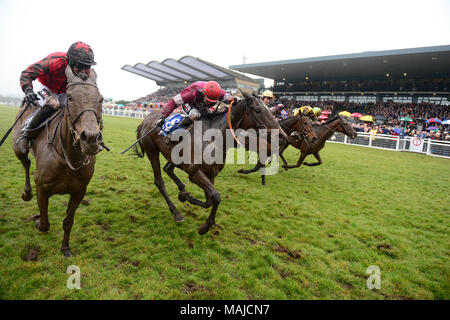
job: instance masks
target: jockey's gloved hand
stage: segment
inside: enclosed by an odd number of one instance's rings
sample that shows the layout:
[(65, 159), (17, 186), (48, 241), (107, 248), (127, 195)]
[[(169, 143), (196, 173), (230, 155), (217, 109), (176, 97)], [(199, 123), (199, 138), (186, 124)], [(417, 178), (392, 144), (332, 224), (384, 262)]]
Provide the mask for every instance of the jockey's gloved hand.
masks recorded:
[(36, 93), (34, 93), (32, 89), (30, 89), (25, 92), (25, 101), (28, 103), (32, 103), (34, 101), (39, 100), (39, 99)]
[(155, 127), (156, 126), (162, 127), (164, 125), (166, 118), (167, 117), (163, 116), (155, 123)]

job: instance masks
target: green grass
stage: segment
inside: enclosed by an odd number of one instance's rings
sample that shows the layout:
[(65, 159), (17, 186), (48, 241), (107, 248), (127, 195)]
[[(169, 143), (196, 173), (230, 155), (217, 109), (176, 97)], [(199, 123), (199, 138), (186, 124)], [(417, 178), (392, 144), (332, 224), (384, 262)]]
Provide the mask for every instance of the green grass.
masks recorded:
[[(27, 218), (38, 212), (35, 196), (28, 204), (20, 199), (24, 181), (22, 166), (12, 152), (10, 136), (0, 150), (0, 299), (446, 299), (450, 299), (449, 224), (450, 160), (409, 153), (395, 152), (329, 143), (321, 152), (324, 163), (317, 167), (303, 167), (267, 177), (267, 187), (261, 187), (259, 174), (245, 176), (237, 173), (241, 165), (227, 165), (215, 181), (222, 198), (216, 221), (219, 225), (204, 236), (199, 236), (195, 230), (206, 218), (210, 211), (178, 202), (176, 186), (164, 175), (168, 192), (186, 219), (181, 225), (174, 222), (165, 202), (153, 182), (153, 175), (148, 160), (119, 155), (121, 151), (135, 140), (139, 120), (104, 116), (104, 139), (112, 151), (100, 153), (97, 157), (96, 170), (85, 198), (89, 202), (78, 208), (71, 236), (72, 258), (64, 258), (60, 251), (63, 232), (62, 227), (68, 196), (55, 196), (50, 199), (49, 214), (51, 226), (49, 233), (40, 233)], [(73, 264), (80, 267), (82, 288), (78, 290), (68, 290), (66, 268)], [(381, 268), (381, 290), (368, 290), (366, 268), (375, 264)], [(0, 106), (0, 135), (7, 131), (13, 120), (18, 108)], [(40, 246), (38, 261), (25, 261), (23, 257), (31, 247)], [(289, 163), (295, 163), (299, 152), (290, 147), (285, 154)], [(188, 191), (203, 199), (203, 192), (196, 186), (186, 183)], [(186, 182), (188, 177), (178, 170), (179, 177)]]

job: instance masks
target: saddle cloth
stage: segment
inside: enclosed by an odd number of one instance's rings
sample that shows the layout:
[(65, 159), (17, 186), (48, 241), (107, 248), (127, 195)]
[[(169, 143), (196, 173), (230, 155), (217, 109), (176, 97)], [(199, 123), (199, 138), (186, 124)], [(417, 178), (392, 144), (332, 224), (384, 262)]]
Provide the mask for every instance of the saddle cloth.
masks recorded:
[(187, 117), (187, 115), (177, 113), (179, 114), (174, 114), (170, 116), (166, 119), (164, 124), (162, 127), (161, 134), (165, 136), (167, 136), (177, 129), (181, 128), (183, 127), (179, 127), (179, 123), (183, 120), (183, 118)]

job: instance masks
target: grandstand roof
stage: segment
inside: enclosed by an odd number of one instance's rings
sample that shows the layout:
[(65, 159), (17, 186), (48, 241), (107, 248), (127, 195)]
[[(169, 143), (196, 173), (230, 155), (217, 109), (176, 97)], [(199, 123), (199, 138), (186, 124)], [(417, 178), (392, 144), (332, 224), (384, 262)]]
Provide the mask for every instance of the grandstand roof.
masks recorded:
[(404, 49), (366, 52), (358, 53), (276, 61), (230, 66), (231, 69), (272, 79), (277, 81), (298, 82), (305, 81), (306, 77), (311, 81), (317, 80), (321, 81), (328, 80), (355, 80), (386, 79), (388, 73), (391, 78), (404, 77), (404, 73), (410, 78), (450, 77), (450, 45)]
[(201, 80), (206, 81), (213, 80), (217, 81), (224, 80), (235, 79), (235, 78), (248, 81), (257, 81), (233, 71), (195, 57), (189, 56), (185, 56), (177, 60), (170, 58), (166, 59), (162, 62), (152, 61), (146, 64), (142, 63), (137, 63), (133, 66), (129, 65), (124, 65), (121, 69), (144, 77), (155, 81), (159, 85), (165, 85), (173, 83), (188, 82), (192, 82)]

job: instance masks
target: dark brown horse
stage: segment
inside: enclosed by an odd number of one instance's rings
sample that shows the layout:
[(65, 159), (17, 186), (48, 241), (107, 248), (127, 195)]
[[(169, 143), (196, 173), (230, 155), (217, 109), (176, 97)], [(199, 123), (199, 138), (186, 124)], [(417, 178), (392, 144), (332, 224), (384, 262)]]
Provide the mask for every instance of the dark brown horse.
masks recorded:
[[(287, 135), (288, 137), (285, 143), (293, 143), (301, 139), (307, 139), (312, 142), (318, 138), (312, 128), (311, 122), (307, 116), (302, 114), (298, 114), (297, 116), (290, 117), (279, 121), (280, 126)], [(258, 161), (256, 166), (253, 169), (247, 170), (242, 169), (238, 171), (238, 173), (247, 174), (255, 172), (260, 169), (265, 167), (265, 159), (270, 155), (266, 155), (266, 157), (258, 157)], [(261, 179), (262, 185), (265, 185), (265, 175), (261, 170)], [(259, 140), (258, 141), (257, 150), (251, 150), (259, 153), (260, 155)], [(248, 140), (247, 138), (245, 147), (249, 151)], [(270, 142), (265, 150), (270, 150)], [(281, 146), (280, 151), (285, 149), (285, 147)], [(287, 162), (283, 158), (284, 164), (287, 165)], [(296, 135), (291, 136), (294, 132)], [(287, 148), (288, 144), (285, 145)]]
[[(318, 138), (315, 142), (310, 142), (304, 139), (296, 140), (288, 139), (289, 143), (296, 148), (301, 150), (301, 154), (296, 165), (287, 165), (282, 154), (285, 149), (280, 150), (280, 156), (283, 160), (284, 163), (283, 168), (287, 169), (300, 167), (302, 164), (309, 166), (316, 166), (321, 164), (322, 162), (319, 152), (324, 146), (326, 141), (336, 132), (342, 133), (352, 138), (357, 138), (357, 133), (343, 115), (339, 115), (318, 126), (314, 124), (313, 129)], [(316, 163), (303, 163), (304, 159), (311, 154), (319, 161)]]
[[(221, 200), (220, 194), (214, 186), (214, 179), (224, 167), (227, 148), (236, 147), (235, 141), (226, 144), (229, 125), (234, 130), (241, 129), (246, 130), (250, 129), (267, 128), (268, 132), (274, 129), (279, 130), (281, 136), (286, 137), (278, 123), (273, 117), (269, 110), (257, 96), (242, 92), (244, 98), (231, 108), (228, 113), (221, 114), (209, 119), (205, 117), (196, 122), (201, 124), (203, 128), (212, 128), (216, 129), (223, 141), (204, 141), (204, 133), (194, 128), (183, 139), (190, 138), (191, 150), (196, 150), (195, 144), (200, 143), (199, 149), (202, 153), (200, 161), (193, 161), (200, 153), (193, 152), (180, 162), (174, 159), (173, 149), (177, 146), (171, 143), (167, 138), (158, 134), (156, 130), (144, 137), (140, 143), (141, 147), (147, 156), (152, 166), (154, 175), (154, 182), (165, 199), (176, 221), (180, 222), (185, 219), (178, 211), (167, 194), (161, 174), (160, 161), (160, 152), (169, 161), (163, 169), (177, 185), (179, 189), (179, 201), (186, 202), (206, 208), (212, 207), (210, 214), (205, 223), (200, 226), (197, 233), (206, 234), (215, 223), (215, 215)], [(194, 198), (185, 190), (185, 186), (174, 173), (175, 166), (189, 174), (189, 180), (204, 190), (206, 201), (202, 201)], [(161, 111), (155, 110), (148, 116), (144, 120), (137, 128), (137, 135), (138, 139), (152, 128), (161, 116)], [(214, 144), (220, 149), (220, 160), (208, 164), (202, 155), (206, 148)], [(230, 117), (228, 122), (228, 114)]]
[[(36, 170), (35, 175), (36, 193), (40, 214), (34, 217), (36, 227), (43, 232), (48, 231), (50, 227), (48, 216), (48, 206), (49, 198), (54, 194), (71, 194), (67, 210), (67, 215), (63, 222), (64, 235), (61, 250), (65, 256), (70, 256), (69, 238), (76, 210), (85, 195), (87, 186), (94, 172), (95, 156), (102, 148), (101, 126), (102, 121), (101, 114), (102, 97), (97, 87), (95, 70), (91, 70), (89, 78), (83, 80), (73, 74), (71, 68), (67, 67), (66, 71), (67, 81), (67, 105), (57, 112), (46, 128), (39, 133), (32, 144), (32, 152), (36, 159)], [(32, 189), (30, 183), (29, 171), (31, 162), (27, 153), (22, 153), (15, 143), (20, 135), (20, 129), (23, 125), (22, 118), (15, 129), (13, 139), (13, 148), (17, 158), (21, 161), (25, 171), (25, 184), (22, 199), (28, 202), (32, 197)], [(35, 105), (24, 114), (24, 119), (39, 108)]]

